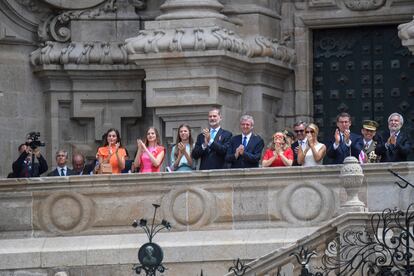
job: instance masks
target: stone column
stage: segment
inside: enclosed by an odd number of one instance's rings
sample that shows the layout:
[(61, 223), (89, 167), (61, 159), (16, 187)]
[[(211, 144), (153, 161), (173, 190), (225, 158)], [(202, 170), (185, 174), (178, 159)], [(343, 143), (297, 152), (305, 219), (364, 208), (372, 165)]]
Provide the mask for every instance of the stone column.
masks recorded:
[(191, 0), (166, 0), (164, 4), (159, 8), (162, 10), (163, 14), (156, 19), (159, 20), (172, 20), (208, 18), (227, 19), (227, 17), (219, 12), (223, 9), (223, 5), (216, 0), (201, 0), (197, 1)]

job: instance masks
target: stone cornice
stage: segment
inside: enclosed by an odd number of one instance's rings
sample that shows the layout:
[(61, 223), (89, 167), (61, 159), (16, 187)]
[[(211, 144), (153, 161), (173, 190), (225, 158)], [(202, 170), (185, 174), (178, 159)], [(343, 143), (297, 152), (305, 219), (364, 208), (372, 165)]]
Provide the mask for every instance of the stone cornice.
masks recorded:
[(260, 36), (244, 39), (235, 32), (226, 28), (218, 26), (211, 26), (209, 27), (186, 28), (164, 29), (144, 30), (140, 31), (137, 37), (127, 39), (125, 46), (129, 55), (138, 54), (142, 54), (195, 51), (201, 52), (211, 50), (224, 50), (248, 57), (270, 57), (288, 63), (295, 63), (295, 54), (293, 49), (286, 47), (283, 43), (279, 43), (278, 40), (267, 38)]
[(118, 64), (127, 64), (128, 60), (127, 53), (123, 43), (115, 42), (81, 42), (61, 43), (48, 41), (40, 48), (31, 53), (30, 57), (32, 65), (65, 64), (82, 64), (86, 65), (95, 64), (105, 64), (109, 65)]

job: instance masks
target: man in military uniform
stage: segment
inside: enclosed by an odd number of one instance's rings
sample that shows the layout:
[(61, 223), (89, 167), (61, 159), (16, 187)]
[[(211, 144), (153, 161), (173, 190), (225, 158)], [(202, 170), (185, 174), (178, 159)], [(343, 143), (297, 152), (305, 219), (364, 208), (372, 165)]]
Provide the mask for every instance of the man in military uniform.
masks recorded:
[(363, 136), (356, 140), (357, 147), (361, 149), (359, 156), (359, 160), (361, 164), (368, 163), (378, 163), (381, 157), (376, 154), (375, 151), (377, 145), (379, 141), (380, 137), (376, 135), (376, 131), (378, 127), (378, 122), (370, 120), (364, 120), (361, 131), (362, 135)]

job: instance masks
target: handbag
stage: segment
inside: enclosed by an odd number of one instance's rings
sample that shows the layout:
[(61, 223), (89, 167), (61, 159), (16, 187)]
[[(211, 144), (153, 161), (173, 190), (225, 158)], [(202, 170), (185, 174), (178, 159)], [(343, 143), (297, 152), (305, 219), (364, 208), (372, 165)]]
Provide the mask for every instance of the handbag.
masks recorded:
[(109, 163), (102, 163), (99, 165), (98, 174), (112, 174), (112, 165)]

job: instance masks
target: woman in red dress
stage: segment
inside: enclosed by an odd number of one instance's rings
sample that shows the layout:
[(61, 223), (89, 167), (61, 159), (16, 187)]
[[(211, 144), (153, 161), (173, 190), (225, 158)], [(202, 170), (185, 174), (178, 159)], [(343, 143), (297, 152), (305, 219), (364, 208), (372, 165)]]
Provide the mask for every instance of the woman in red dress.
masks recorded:
[(291, 147), (287, 144), (287, 140), (285, 134), (281, 132), (276, 132), (273, 136), (273, 140), (271, 145), (266, 151), (263, 157), (262, 163), (262, 167), (275, 167), (288, 166), (292, 166), (293, 161), (294, 157)]

